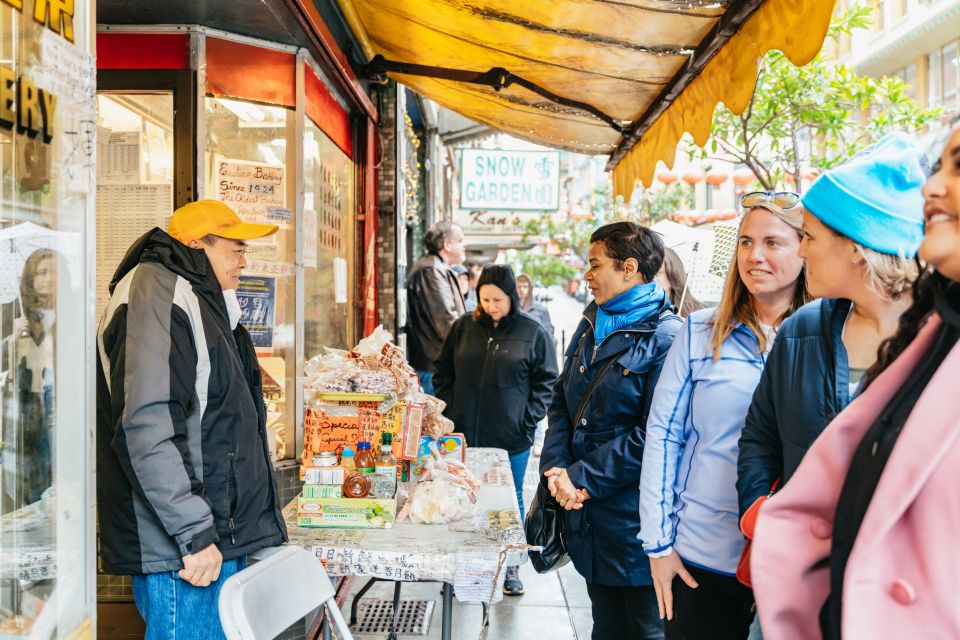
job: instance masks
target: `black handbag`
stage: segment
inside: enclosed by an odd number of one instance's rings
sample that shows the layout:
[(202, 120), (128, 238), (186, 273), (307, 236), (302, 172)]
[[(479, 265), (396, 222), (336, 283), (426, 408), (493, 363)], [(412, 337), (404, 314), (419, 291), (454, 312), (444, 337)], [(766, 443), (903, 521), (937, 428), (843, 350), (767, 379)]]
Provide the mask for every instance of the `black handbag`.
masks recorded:
[[(561, 568), (570, 561), (564, 537), (564, 510), (550, 493), (546, 478), (541, 475), (536, 494), (527, 511), (524, 526), (528, 544), (540, 547), (540, 551), (531, 549), (528, 553), (532, 565), (537, 572), (542, 574)], [(589, 399), (595, 389), (617, 357), (611, 357), (594, 377), (584, 394), (578, 407), (575, 418), (571, 426), (571, 437), (578, 427)]]
[(530, 550), (529, 555), (533, 568), (539, 573), (546, 573), (560, 568), (569, 563), (570, 557), (567, 552), (563, 531), (564, 510), (550, 493), (545, 477), (541, 476), (534, 499), (528, 509), (525, 520), (525, 531), (528, 544), (540, 547), (540, 551)]

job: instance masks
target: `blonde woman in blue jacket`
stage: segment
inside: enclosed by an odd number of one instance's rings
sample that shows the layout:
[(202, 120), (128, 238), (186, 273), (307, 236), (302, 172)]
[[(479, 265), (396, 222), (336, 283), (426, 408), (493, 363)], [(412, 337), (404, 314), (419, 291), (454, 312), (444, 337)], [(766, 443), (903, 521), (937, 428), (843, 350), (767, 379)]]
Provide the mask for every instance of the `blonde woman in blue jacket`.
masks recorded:
[(743, 197), (745, 212), (740, 224), (737, 250), (729, 270), (720, 306), (691, 313), (668, 352), (654, 395), (647, 425), (640, 486), (641, 540), (649, 559), (661, 617), (665, 617), (665, 639), (746, 639), (753, 616), (753, 593), (737, 581), (734, 572), (745, 541), (738, 528), (739, 516), (736, 485), (738, 442), (749, 406), (780, 322), (807, 301), (802, 261), (797, 255), (803, 226), (797, 194), (757, 192)]

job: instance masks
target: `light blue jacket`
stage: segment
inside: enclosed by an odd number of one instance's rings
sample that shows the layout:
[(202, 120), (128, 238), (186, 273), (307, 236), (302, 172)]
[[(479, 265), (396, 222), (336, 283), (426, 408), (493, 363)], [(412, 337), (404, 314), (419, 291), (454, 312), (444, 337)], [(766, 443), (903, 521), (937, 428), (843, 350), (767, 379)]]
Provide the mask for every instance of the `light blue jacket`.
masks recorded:
[(759, 341), (747, 327), (739, 325), (721, 347), (719, 361), (712, 358), (711, 327), (715, 309), (705, 309), (690, 314), (669, 350), (654, 394), (647, 424), (640, 487), (641, 540), (647, 556), (662, 557), (674, 549), (685, 562), (723, 574), (734, 575), (744, 542), (739, 526), (737, 475), (738, 443), (747, 412), (764, 366), (764, 355), (759, 352)]

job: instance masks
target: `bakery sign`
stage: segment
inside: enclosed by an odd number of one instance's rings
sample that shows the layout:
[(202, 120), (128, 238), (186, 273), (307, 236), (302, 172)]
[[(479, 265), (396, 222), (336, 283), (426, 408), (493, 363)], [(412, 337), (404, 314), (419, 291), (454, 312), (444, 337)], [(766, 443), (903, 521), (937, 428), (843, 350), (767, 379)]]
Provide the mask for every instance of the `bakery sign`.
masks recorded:
[[(54, 125), (57, 96), (40, 87), (26, 75), (18, 75), (10, 65), (0, 65), (0, 127), (38, 139), (45, 143), (50, 143), (54, 136)], [(23, 0), (0, 0), (0, 4), (9, 6), (21, 13), (30, 13), (35, 23), (61, 36), (70, 42), (74, 42), (74, 0), (35, 0), (31, 11), (24, 7)]]
[(474, 149), (462, 149), (461, 154), (460, 179), (460, 209), (468, 211), (488, 211), (495, 210), (518, 211), (557, 211), (559, 204), (560, 173), (559, 168), (559, 151), (517, 151)]

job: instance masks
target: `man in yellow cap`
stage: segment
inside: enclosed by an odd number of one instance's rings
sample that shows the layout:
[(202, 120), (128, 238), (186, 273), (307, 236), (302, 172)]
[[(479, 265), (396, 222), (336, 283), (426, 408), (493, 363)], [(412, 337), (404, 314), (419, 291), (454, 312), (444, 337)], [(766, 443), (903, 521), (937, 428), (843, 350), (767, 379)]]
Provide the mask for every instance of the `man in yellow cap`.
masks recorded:
[(259, 368), (250, 336), (239, 322), (241, 311), (235, 292), (245, 261), (246, 241), (277, 233), (277, 226), (247, 223), (222, 202), (203, 199), (175, 210), (166, 232), (156, 227), (136, 241), (124, 257), (110, 285), (111, 298), (98, 329), (97, 423), (98, 505), (101, 557), (106, 573), (133, 576), (134, 598), (147, 624), (147, 638), (223, 638), (216, 604), (222, 582), (244, 567), (247, 554), (284, 542), (287, 538), (269, 455)]

